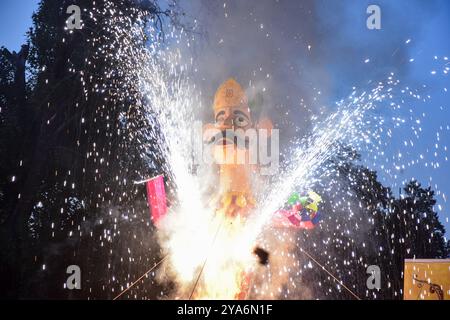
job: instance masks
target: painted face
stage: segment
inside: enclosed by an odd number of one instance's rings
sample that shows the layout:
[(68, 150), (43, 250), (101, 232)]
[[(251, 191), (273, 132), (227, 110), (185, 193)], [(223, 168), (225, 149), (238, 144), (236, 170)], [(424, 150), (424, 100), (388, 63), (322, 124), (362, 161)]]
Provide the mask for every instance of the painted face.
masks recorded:
[[(220, 85), (215, 95), (213, 104), (214, 116), (214, 122), (210, 125), (209, 129), (214, 128), (210, 131), (211, 135), (206, 140), (214, 144), (213, 152), (217, 162), (229, 164), (240, 162), (235, 159), (241, 159), (247, 157), (245, 131), (253, 127), (250, 111), (248, 107), (248, 101), (243, 89), (234, 79), (230, 78)], [(227, 157), (226, 161), (222, 160)]]

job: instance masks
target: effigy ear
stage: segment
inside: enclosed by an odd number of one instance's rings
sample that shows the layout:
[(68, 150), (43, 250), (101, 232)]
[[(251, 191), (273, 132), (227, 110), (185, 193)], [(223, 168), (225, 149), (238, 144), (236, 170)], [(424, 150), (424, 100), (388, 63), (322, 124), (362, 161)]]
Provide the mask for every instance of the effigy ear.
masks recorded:
[(272, 121), (269, 118), (265, 117), (259, 120), (256, 125), (256, 129), (258, 130), (262, 129), (267, 130), (267, 136), (270, 137), (272, 133), (273, 125)]

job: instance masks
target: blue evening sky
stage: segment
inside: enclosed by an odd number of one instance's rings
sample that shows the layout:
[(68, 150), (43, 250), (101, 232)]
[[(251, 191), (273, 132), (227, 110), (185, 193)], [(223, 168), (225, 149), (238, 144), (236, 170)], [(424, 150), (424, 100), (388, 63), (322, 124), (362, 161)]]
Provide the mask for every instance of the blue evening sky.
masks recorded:
[[(422, 89), (422, 95), (430, 95), (432, 100), (422, 103), (412, 99), (405, 100), (403, 110), (392, 112), (388, 106), (378, 108), (377, 113), (388, 119), (393, 116), (409, 117), (411, 108), (414, 121), (409, 121), (403, 126), (394, 130), (392, 138), (384, 151), (389, 159), (402, 153), (401, 161), (392, 160), (388, 164), (382, 159), (385, 167), (407, 163), (423, 155), (421, 162), (401, 170), (393, 170), (389, 175), (379, 169), (382, 163), (373, 163), (372, 157), (362, 154), (368, 166), (376, 170), (384, 185), (391, 186), (396, 195), (403, 182), (415, 178), (425, 186), (431, 186), (438, 194), (436, 208), (445, 227), (448, 235), (450, 231), (450, 221), (449, 207), (445, 200), (450, 194), (450, 165), (446, 159), (448, 151), (443, 150), (445, 146), (450, 147), (450, 132), (447, 127), (450, 123), (450, 81), (448, 75), (443, 72), (445, 67), (450, 67), (450, 1), (442, 0), (419, 1), (415, 0), (408, 1), (368, 0), (342, 2), (318, 0), (320, 22), (323, 32), (329, 33), (331, 38), (324, 42), (322, 50), (331, 54), (325, 61), (327, 65), (327, 72), (334, 80), (328, 95), (330, 105), (350, 94), (352, 86), (370, 90), (375, 85), (366, 83), (370, 80), (386, 80), (386, 74), (393, 71), (401, 81), (401, 86)], [(377, 4), (381, 9), (381, 30), (369, 30), (365, 27), (367, 15), (362, 14), (370, 4)], [(419, 126), (414, 119), (420, 119), (422, 132), (417, 140), (414, 136), (412, 125)], [(404, 146), (404, 141), (413, 140), (414, 146)], [(431, 162), (439, 162), (439, 168), (432, 168)], [(336, 15), (336, 10), (344, 10), (345, 14)], [(438, 131), (440, 140), (436, 141)], [(366, 58), (371, 62), (365, 63)], [(436, 74), (431, 74), (434, 69)]]
[(10, 50), (19, 51), (22, 44), (26, 43), (26, 33), (32, 24), (32, 15), (39, 2), (38, 0), (1, 0), (0, 5), (0, 46), (4, 46)]

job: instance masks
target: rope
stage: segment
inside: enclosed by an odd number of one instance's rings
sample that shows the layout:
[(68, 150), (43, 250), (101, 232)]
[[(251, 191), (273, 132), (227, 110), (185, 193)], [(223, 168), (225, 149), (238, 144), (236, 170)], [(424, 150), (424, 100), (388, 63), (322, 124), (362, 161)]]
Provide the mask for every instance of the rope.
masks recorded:
[(257, 270), (254, 270), (254, 272), (251, 273), (251, 277), (249, 282), (249, 286), (246, 293), (244, 299), (242, 300), (248, 300), (249, 297), (252, 290), (254, 278), (255, 276), (255, 272)]
[[(319, 266), (329, 275), (345, 289), (354, 297), (358, 300), (362, 299), (357, 295), (340, 280), (337, 278), (322, 265), (316, 260), (307, 252), (302, 248), (299, 249), (314, 262)], [(168, 254), (157, 263), (129, 286), (118, 294), (118, 295), (112, 299), (116, 300), (129, 290), (143, 278), (152, 271), (166, 259), (170, 256)], [(197, 275), (196, 281), (189, 296), (189, 300), (191, 300), (200, 279), (209, 256), (209, 253), (206, 257), (198, 276)], [(211, 246), (213, 246), (218, 234), (222, 224), (220, 224), (217, 230)], [(249, 292), (248, 291), (246, 295), (247, 297)]]
[[(345, 289), (354, 297), (358, 300), (362, 299), (357, 295), (340, 280), (336, 277), (330, 272), (307, 252), (302, 248), (300, 248), (301, 252), (303, 253), (315, 263), (319, 266), (330, 276)], [(165, 260), (170, 256), (168, 254), (136, 280), (129, 286), (118, 294), (118, 295), (112, 299), (116, 300), (129, 290), (141, 280), (149, 273), (155, 269), (158, 266)], [(209, 257), (209, 251), (207, 256), (206, 256), (202, 266), (189, 296), (189, 300), (191, 300), (200, 279)], [(212, 242), (210, 250), (213, 248), (214, 244), (222, 225), (223, 219), (218, 227)], [(247, 291), (246, 297), (247, 299), (250, 290)]]
[(322, 265), (317, 261), (308, 253), (302, 248), (300, 248), (301, 252), (302, 252), (306, 255), (314, 262), (318, 265), (328, 274), (337, 282), (341, 285), (354, 297), (358, 300), (360, 300), (362, 299), (358, 296), (351, 290), (346, 286), (344, 285), (342, 281), (337, 278), (332, 274)]
[[(194, 285), (191, 292), (188, 300), (191, 300), (199, 281), (203, 272), (205, 266), (207, 262), (209, 256), (209, 252), (208, 252), (201, 269), (197, 277)], [(220, 230), (223, 222), (223, 218), (219, 225), (216, 232), (212, 242), (210, 250), (213, 248), (215, 241)]]
[(151, 268), (147, 271), (140, 277), (135, 281), (128, 287), (117, 295), (113, 300), (115, 300), (117, 299), (130, 289), (143, 278), (149, 273), (152, 271), (166, 259), (169, 255), (168, 254), (164, 257), (157, 263)]

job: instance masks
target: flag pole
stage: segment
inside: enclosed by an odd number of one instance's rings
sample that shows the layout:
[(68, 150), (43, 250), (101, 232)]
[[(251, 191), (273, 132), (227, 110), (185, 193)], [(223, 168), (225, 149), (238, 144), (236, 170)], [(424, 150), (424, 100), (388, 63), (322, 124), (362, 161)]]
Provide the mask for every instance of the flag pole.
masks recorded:
[(159, 175), (149, 178), (142, 180), (137, 181), (133, 181), (133, 184), (142, 184), (155, 179), (161, 176), (162, 176), (164, 175), (160, 174)]

